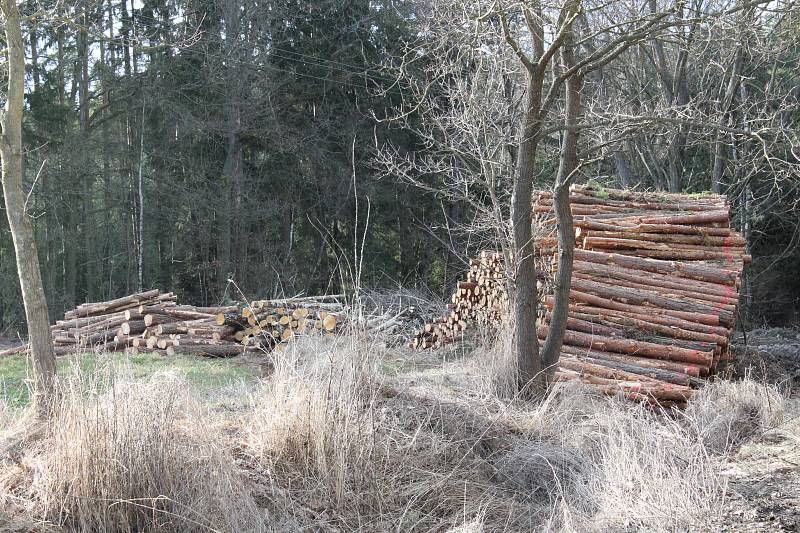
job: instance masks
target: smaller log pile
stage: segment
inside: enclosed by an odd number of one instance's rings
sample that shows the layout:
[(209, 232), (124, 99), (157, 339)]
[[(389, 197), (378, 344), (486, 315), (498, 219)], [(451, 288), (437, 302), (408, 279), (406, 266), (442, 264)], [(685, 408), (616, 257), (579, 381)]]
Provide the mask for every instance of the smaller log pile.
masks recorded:
[[(215, 357), (228, 357), (250, 352), (262, 352), (281, 347), (295, 336), (317, 332), (332, 333), (340, 322), (337, 315), (343, 308), (333, 297), (306, 297), (253, 302), (248, 305), (205, 307), (178, 304), (175, 294), (151, 290), (108, 301), (82, 304), (75, 309), (65, 313), (64, 319), (50, 327), (56, 355), (93, 351), (125, 352), (133, 356), (142, 351), (172, 355), (181, 353)], [(30, 346), (24, 345), (0, 352), (0, 356), (26, 352)]]
[(432, 323), (426, 324), (413, 335), (410, 347), (423, 349), (436, 348), (456, 341), (471, 323), (483, 328), (495, 328), (500, 325), (508, 307), (508, 295), (505, 286), (505, 273), (502, 253), (483, 251), (478, 259), (471, 260), (465, 281), (459, 282), (448, 306), (449, 312), (446, 316), (435, 319)]
[(239, 311), (218, 313), (215, 317), (215, 322), (218, 327), (233, 328), (232, 338), (246, 348), (252, 348), (270, 351), (274, 349), (283, 349), (284, 344), (296, 336), (306, 335), (315, 333), (333, 336), (335, 330), (340, 329), (342, 324), (341, 317), (345, 308), (339, 301), (343, 295), (330, 295), (332, 296), (300, 297), (287, 299), (254, 301)]

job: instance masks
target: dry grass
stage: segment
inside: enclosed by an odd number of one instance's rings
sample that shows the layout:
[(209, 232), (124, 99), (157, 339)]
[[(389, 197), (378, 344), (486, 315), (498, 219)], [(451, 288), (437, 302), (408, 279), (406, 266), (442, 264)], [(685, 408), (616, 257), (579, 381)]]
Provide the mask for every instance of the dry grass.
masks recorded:
[(749, 381), (713, 384), (680, 416), (664, 416), (641, 407), (593, 395), (576, 385), (561, 385), (537, 405), (513, 399), (513, 376), (499, 363), (509, 350), (476, 353), (472, 359), (408, 376), (388, 377), (377, 370), (390, 355), (368, 340), (351, 336), (332, 339), (299, 339), (287, 351), (274, 353), (274, 373), (244, 402), (245, 392), (239, 385), (220, 394), (236, 396), (235, 402), (212, 402), (236, 413), (227, 417), (226, 434), (178, 376), (163, 373), (138, 381), (114, 370), (97, 377), (77, 374), (65, 382), (62, 407), (41, 436), (31, 436), (16, 460), (0, 468), (0, 494), (8, 502), (26, 506), (29, 514), (78, 531), (207, 531), (310, 530), (321, 531), (586, 531), (703, 529), (722, 510), (727, 481), (709, 455), (732, 452), (734, 446), (778, 421), (783, 403), (775, 391)]
[(323, 347), (299, 344), (276, 365), (276, 372), (252, 402), (256, 405), (248, 431), (248, 443), (282, 489), (285, 499), (279, 503), (283, 513), (293, 514), (295, 520), (321, 529), (368, 530), (444, 530), (474, 519), (476, 508), (483, 509), (483, 521), (513, 529), (531, 527), (534, 523), (533, 502), (514, 499), (515, 493), (500, 483), (491, 459), (502, 445), (498, 441), (509, 437), (494, 427), (492, 421), (475, 414), (461, 406), (406, 393), (381, 380), (374, 370), (379, 355), (371, 345), (346, 339)]
[(705, 387), (690, 403), (685, 414), (689, 425), (710, 452), (720, 454), (734, 451), (745, 442), (776, 426), (781, 422), (785, 408), (785, 397), (776, 386), (755, 381), (747, 378), (738, 381), (717, 381)]
[(5, 499), (26, 502), (30, 514), (73, 531), (253, 531), (261, 529), (258, 509), (245, 489), (231, 457), (222, 446), (225, 439), (209, 424), (207, 414), (180, 377), (174, 374), (158, 373), (147, 379), (133, 379), (118, 367), (108, 366), (103, 370), (88, 376), (77, 368), (60, 384), (61, 403), (43, 429), (43, 435), (17, 464), (17, 478), (5, 479)]

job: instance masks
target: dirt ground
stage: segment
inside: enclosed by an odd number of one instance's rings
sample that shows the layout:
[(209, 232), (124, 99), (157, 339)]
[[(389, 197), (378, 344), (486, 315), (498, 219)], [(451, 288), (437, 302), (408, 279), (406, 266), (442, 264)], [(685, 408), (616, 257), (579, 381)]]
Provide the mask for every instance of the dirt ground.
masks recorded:
[[(728, 501), (722, 521), (715, 530), (730, 532), (800, 532), (800, 330), (761, 330), (748, 333), (748, 346), (758, 348), (750, 353), (741, 355), (733, 373), (749, 372), (757, 377), (786, 386), (789, 397), (783, 422), (781, 426), (746, 444), (733, 456), (720, 461), (721, 471), (729, 476)], [(744, 341), (741, 335), (736, 340), (740, 347)]]

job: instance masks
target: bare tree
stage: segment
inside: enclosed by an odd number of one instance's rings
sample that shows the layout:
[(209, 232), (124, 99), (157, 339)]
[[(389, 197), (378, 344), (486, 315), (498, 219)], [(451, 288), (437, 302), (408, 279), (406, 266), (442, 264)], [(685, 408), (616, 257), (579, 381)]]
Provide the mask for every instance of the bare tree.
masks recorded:
[[(495, 217), (495, 228), (509, 228), (506, 241), (501, 238), (513, 291), (514, 348), (520, 387), (535, 396), (546, 391), (558, 361), (566, 324), (574, 242), (568, 187), (587, 155), (598, 147), (578, 151), (578, 133), (598, 127), (583, 120), (582, 103), (585, 77), (592, 72), (599, 83), (602, 69), (630, 49), (682, 20), (680, 12), (673, 8), (651, 13), (642, 4), (619, 17), (611, 4), (567, 0), (551, 3), (494, 1), (479, 3), (449, 4), (445, 13), (429, 6), (428, 17), (442, 22), (429, 25), (422, 44), (413, 48), (401, 71), (425, 57), (443, 74), (433, 77), (438, 83), (449, 77), (466, 80), (462, 84), (447, 82), (446, 97), (429, 98), (433, 83), (422, 84), (415, 92), (413, 111), (423, 113), (423, 123), (438, 125), (424, 135), (430, 149), (424, 165), (413, 155), (392, 154), (381, 161), (392, 171), (420, 184), (420, 176), (447, 174), (449, 186), (427, 182), (422, 185), (445, 195), (455, 194), (475, 204), (476, 182), (490, 190), (488, 208), (475, 210)], [(554, 179), (553, 197), (558, 237), (558, 270), (555, 287), (555, 303), (547, 339), (540, 348), (536, 322), (538, 299), (534, 243), (536, 229), (532, 211), (533, 186), (546, 172), (542, 165), (548, 158), (541, 148), (559, 154), (559, 167)], [(494, 76), (494, 84), (469, 69), (486, 64), (482, 52), (495, 58), (490, 69), (482, 69)], [(429, 35), (441, 32), (446, 46), (431, 46)], [(501, 126), (498, 116), (514, 118), (514, 124)], [(515, 59), (516, 69), (507, 61), (509, 56)], [(503, 87), (507, 80), (513, 89)]]
[(26, 212), (27, 199), (22, 186), (22, 122), (25, 74), (25, 50), (21, 32), (20, 13), (15, 0), (1, 0), (0, 5), (4, 24), (7, 50), (8, 82), (5, 107), (0, 118), (0, 156), (2, 160), (2, 182), (7, 215), (13, 239), (17, 266), (31, 343), (31, 352), (34, 363), (35, 389), (35, 403), (40, 409), (45, 407), (52, 398), (56, 366), (50, 331), (47, 305), (44, 293), (32, 222)]
[[(564, 311), (563, 291), (557, 291), (556, 296), (558, 309), (554, 312), (550, 335), (544, 353), (540, 354), (536, 320), (538, 303), (538, 295), (534, 245), (532, 230), (532, 200), (534, 180), (538, 172), (536, 159), (539, 144), (543, 136), (548, 108), (554, 101), (547, 96), (555, 95), (558, 89), (555, 84), (551, 86), (550, 93), (545, 93), (545, 84), (549, 71), (550, 62), (566, 41), (571, 41), (572, 27), (577, 16), (580, 2), (568, 1), (559, 12), (555, 35), (549, 44), (545, 43), (545, 13), (541, 1), (519, 6), (531, 39), (531, 52), (526, 52), (512, 29), (507, 8), (498, 0), (494, 12), (499, 18), (506, 41), (519, 59), (527, 74), (526, 99), (518, 151), (511, 206), (511, 219), (514, 251), (516, 259), (515, 288), (513, 302), (514, 344), (521, 388), (533, 384), (532, 392), (541, 394), (547, 389), (547, 372), (543, 372), (545, 360), (553, 368), (558, 359), (566, 318)], [(560, 245), (559, 286), (565, 287), (568, 298), (571, 275), (571, 250), (565, 250), (563, 244), (568, 245), (573, 231), (569, 202), (569, 179), (572, 170), (567, 167), (575, 162), (571, 155), (562, 155), (561, 164), (567, 175), (558, 174), (561, 181), (556, 183), (554, 203)], [(570, 44), (567, 57), (574, 60), (574, 52)], [(563, 324), (559, 324), (557, 319), (563, 315)]]

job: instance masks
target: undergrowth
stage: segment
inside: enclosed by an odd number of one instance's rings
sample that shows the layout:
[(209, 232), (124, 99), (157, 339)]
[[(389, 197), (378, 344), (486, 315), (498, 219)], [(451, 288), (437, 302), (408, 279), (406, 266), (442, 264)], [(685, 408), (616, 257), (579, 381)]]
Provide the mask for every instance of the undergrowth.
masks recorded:
[(14, 420), (1, 438), (0, 501), (24, 515), (68, 531), (392, 531), (585, 531), (701, 529), (713, 521), (722, 507), (727, 481), (710, 456), (727, 453), (780, 420), (782, 399), (773, 388), (749, 381), (710, 384), (684, 413), (658, 414), (647, 408), (593, 395), (578, 386), (560, 385), (541, 403), (524, 402), (513, 396), (513, 378), (503, 363), (509, 349), (500, 345), (463, 360), (441, 362), (438, 369), (388, 375), (379, 371), (393, 355), (366, 339), (353, 336), (330, 339), (301, 339), (271, 356), (274, 372), (258, 384), (228, 385), (220, 394), (237, 394), (237, 402), (210, 402), (176, 372), (135, 377), (123, 366), (110, 364), (97, 371), (76, 367), (60, 383), (61, 403), (47, 423), (34, 423), (29, 415), (2, 415)]

